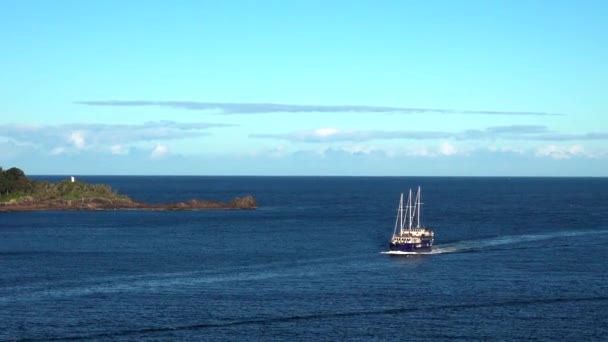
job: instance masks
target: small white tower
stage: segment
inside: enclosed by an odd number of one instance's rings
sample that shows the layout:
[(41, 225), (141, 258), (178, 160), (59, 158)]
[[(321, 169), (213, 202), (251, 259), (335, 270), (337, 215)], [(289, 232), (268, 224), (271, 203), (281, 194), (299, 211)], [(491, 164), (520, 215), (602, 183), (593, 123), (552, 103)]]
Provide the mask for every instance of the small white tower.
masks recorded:
[(75, 177), (73, 176), (71, 176), (71, 182), (74, 183), (75, 181)]

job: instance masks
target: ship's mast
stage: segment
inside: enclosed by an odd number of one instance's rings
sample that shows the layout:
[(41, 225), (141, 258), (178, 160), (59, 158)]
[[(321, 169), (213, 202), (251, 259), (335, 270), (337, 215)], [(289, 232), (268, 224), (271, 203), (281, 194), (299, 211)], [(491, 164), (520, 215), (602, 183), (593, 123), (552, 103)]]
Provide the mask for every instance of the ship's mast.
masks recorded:
[(417, 213), (417, 228), (420, 228), (420, 220), (421, 194), (421, 190), (420, 185), (418, 188), (416, 201)]
[(401, 193), (400, 203), (399, 206), (396, 221), (393, 236), (397, 235), (396, 234), (397, 227), (399, 226), (400, 232), (400, 236), (402, 235), (403, 225), (403, 193)]
[(399, 210), (400, 224), (400, 237), (403, 233), (403, 193), (401, 193)]
[(412, 226), (413, 215), (412, 206), (412, 192), (410, 188), (409, 192), (408, 203), (408, 212), (407, 210), (408, 216), (408, 230), (411, 230)]

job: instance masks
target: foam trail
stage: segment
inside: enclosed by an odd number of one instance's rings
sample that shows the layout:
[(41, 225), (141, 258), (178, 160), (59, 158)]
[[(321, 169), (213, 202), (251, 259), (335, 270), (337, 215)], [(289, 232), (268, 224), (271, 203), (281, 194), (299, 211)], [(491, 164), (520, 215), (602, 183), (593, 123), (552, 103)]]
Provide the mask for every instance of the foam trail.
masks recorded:
[(433, 253), (433, 251), (419, 252), (414, 252), (396, 251), (382, 251), (381, 254), (394, 255), (421, 255), (440, 254), (438, 253)]
[[(286, 274), (278, 272), (267, 271), (265, 272), (259, 272), (243, 274), (221, 274), (217, 275), (151, 279), (135, 281), (102, 283), (98, 284), (91, 284), (73, 287), (40, 290), (4, 296), (0, 296), (0, 305), (12, 302), (41, 300), (41, 299), (78, 297), (83, 296), (99, 294), (110, 294), (130, 292), (162, 292), (170, 290), (175, 291), (185, 287), (193, 287), (216, 283), (244, 281), (258, 281), (271, 278), (286, 277), (292, 277), (294, 274)], [(313, 270), (302, 270), (299, 274), (312, 274)]]
[[(155, 281), (161, 279), (177, 279), (196, 278), (220, 275), (223, 274), (246, 274), (260, 270), (267, 270), (288, 265), (292, 266), (304, 267), (311, 266), (328, 262), (336, 262), (351, 259), (351, 256), (345, 255), (346, 256), (317, 258), (311, 259), (268, 262), (263, 264), (243, 265), (239, 265), (207, 270), (182, 272), (173, 272), (151, 273), (131, 275), (107, 276), (82, 278), (67, 280), (58, 280), (28, 285), (23, 285), (4, 287), (0, 290), (8, 292), (33, 292), (42, 289), (47, 292), (47, 288), (53, 286), (68, 287), (85, 283), (132, 283), (150, 281)], [(2, 299), (0, 291), (0, 302)]]
[(85, 284), (66, 282), (53, 283), (36, 286), (8, 288), (6, 292), (0, 290), (0, 305), (14, 302), (27, 301), (55, 298), (66, 298), (102, 294), (109, 294), (131, 292), (143, 292), (154, 293), (170, 291), (179, 291), (184, 288), (217, 283), (226, 283), (242, 281), (262, 281), (273, 278), (290, 278), (296, 276), (306, 277), (321, 273), (317, 265), (321, 263), (330, 262), (341, 263), (340, 261), (351, 258), (347, 256), (318, 258), (295, 263), (288, 272), (280, 268), (272, 267), (287, 264), (284, 262), (263, 264), (207, 271), (166, 273), (131, 276), (107, 277), (85, 279)]
[(589, 235), (606, 234), (608, 230), (591, 231), (567, 231), (548, 233), (505, 236), (491, 238), (450, 243), (434, 246), (431, 251), (421, 252), (383, 251), (382, 254), (397, 255), (422, 255), (439, 254), (461, 252), (465, 252), (485, 249), (491, 247), (515, 244), (552, 239), (573, 237)]

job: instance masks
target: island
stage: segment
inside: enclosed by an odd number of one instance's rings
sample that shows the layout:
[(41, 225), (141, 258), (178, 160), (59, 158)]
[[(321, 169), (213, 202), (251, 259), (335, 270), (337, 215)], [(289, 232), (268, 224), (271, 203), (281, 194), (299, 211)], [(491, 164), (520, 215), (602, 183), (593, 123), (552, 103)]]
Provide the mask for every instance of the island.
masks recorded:
[(257, 205), (255, 198), (250, 195), (234, 198), (228, 203), (210, 200), (194, 199), (182, 202), (159, 204), (152, 204), (134, 200), (127, 196), (120, 194), (107, 185), (101, 184), (88, 184), (77, 180), (73, 177), (57, 183), (53, 183), (45, 181), (37, 181), (29, 179), (21, 169), (14, 167), (4, 171), (0, 166), (0, 212), (25, 211), (70, 210), (167, 210), (255, 209)]

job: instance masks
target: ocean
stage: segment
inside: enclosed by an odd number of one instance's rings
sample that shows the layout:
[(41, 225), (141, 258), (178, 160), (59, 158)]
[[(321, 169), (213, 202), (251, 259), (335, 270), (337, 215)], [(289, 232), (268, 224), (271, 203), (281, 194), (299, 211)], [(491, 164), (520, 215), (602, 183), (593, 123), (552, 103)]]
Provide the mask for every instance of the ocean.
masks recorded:
[[(299, 340), (304, 341), (469, 340), (608, 340), (608, 178), (321, 177), (212, 177), (80, 176), (81, 181), (108, 184), (135, 199), (158, 203), (199, 198), (229, 201), (232, 197), (253, 194), (260, 208), (252, 211), (168, 211), (30, 212), (0, 213), (0, 341), (104, 341)], [(394, 227), (400, 192), (422, 186), (423, 222), (435, 231), (435, 247), (432, 255), (394, 256), (384, 254)], [(39, 176), (35, 179), (59, 180), (67, 177)]]

